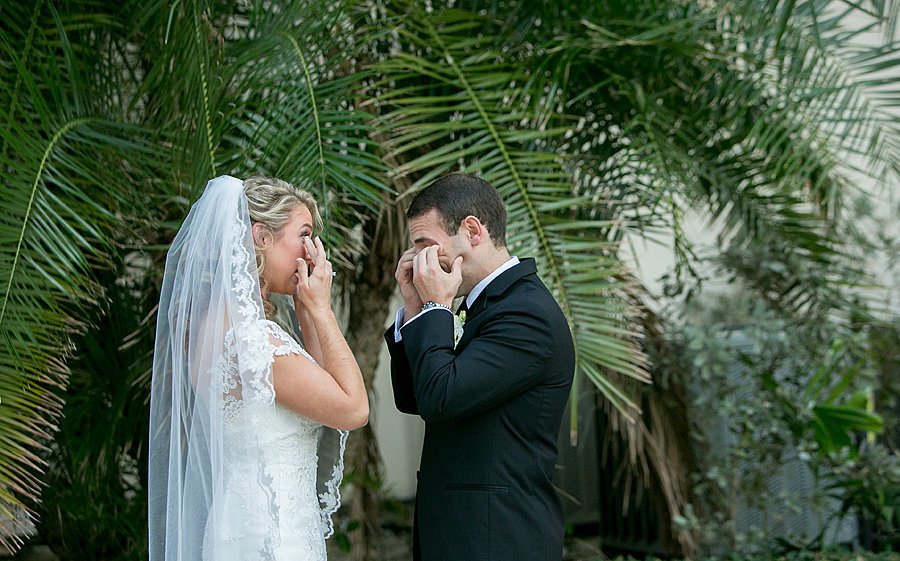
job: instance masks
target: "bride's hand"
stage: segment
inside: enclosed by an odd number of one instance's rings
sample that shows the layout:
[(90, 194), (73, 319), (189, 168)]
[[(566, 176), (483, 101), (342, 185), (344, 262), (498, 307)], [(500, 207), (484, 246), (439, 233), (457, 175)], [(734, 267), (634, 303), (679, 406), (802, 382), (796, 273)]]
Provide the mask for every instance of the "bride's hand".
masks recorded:
[(303, 243), (306, 250), (306, 260), (308, 268), (308, 271), (311, 275), (314, 270), (316, 265), (318, 254), (318, 250), (314, 240), (319, 238), (318, 237), (314, 238), (311, 236), (307, 236), (303, 238)]
[(330, 301), (332, 278), (332, 266), (325, 256), (324, 248), (320, 238), (316, 237), (314, 242), (309, 238), (305, 238), (307, 256), (311, 262), (301, 258), (297, 258), (297, 272), (299, 279), (295, 296), (295, 304), (299, 303), (298, 314), (304, 308), (313, 314), (326, 310), (330, 310)]
[[(298, 279), (300, 274), (301, 261), (305, 263), (307, 272), (311, 274), (314, 270), (317, 253), (314, 243), (308, 243), (313, 239), (309, 236), (305, 236), (302, 242), (306, 251), (306, 256), (305, 260), (297, 259), (298, 268), (297, 269)], [(301, 297), (300, 291), (295, 289), (295, 292), (293, 296), (295, 309), (298, 320), (301, 320), (303, 316), (309, 317), (309, 311), (304, 304)]]

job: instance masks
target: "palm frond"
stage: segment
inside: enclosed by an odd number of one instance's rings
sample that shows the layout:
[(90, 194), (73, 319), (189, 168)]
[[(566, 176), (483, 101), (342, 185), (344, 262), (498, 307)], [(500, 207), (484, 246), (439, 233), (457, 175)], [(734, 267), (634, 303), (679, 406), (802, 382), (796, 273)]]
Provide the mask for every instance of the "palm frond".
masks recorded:
[[(526, 37), (545, 37), (546, 48), (523, 53), (524, 64), (560, 85), (565, 111), (580, 122), (562, 139), (552, 139), (552, 150), (571, 154), (577, 193), (604, 193), (605, 203), (579, 209), (587, 217), (615, 223), (610, 240), (638, 239), (656, 232), (675, 242), (677, 281), (685, 270), (695, 277), (689, 286), (698, 284), (700, 259), (681, 229), (681, 215), (690, 208), (719, 225), (720, 255), (729, 272), (763, 292), (772, 304), (811, 319), (836, 311), (858, 314), (859, 308), (846, 297), (850, 284), (864, 282), (839, 232), (847, 226), (842, 210), (848, 195), (841, 163), (847, 151), (860, 154), (882, 182), (896, 175), (895, 119), (882, 114), (896, 95), (876, 74), (868, 84), (849, 74), (848, 67), (880, 72), (895, 59), (893, 46), (861, 50), (873, 59), (871, 67), (836, 56), (833, 50), (849, 44), (835, 21), (819, 18), (817, 39), (812, 37), (814, 12), (805, 4), (771, 2), (771, 13), (754, 4), (671, 5), (668, 9), (637, 2), (626, 2), (628, 17), (618, 18), (601, 6), (584, 6), (581, 22), (549, 14), (569, 7), (545, 6), (535, 19), (554, 23), (521, 31)], [(618, 422), (614, 413), (610, 421), (640, 452), (630, 458), (636, 473), (651, 468), (660, 481), (685, 480), (661, 454), (666, 429), (647, 431), (646, 417), (633, 424)], [(688, 486), (662, 487), (673, 516), (690, 501)], [(644, 391), (618, 380), (618, 390), (638, 400)], [(515, 15), (497, 14), (521, 30), (523, 19)], [(644, 405), (650, 414), (661, 404), (651, 393)], [(677, 538), (690, 549), (690, 535)]]
[(541, 95), (543, 84), (534, 83), (534, 94), (521, 88), (529, 78), (490, 47), (484, 27), (492, 23), (467, 12), (448, 10), (427, 14), (410, 4), (410, 15), (397, 30), (411, 48), (375, 67), (390, 78), (379, 101), (394, 108), (382, 117), (393, 134), (392, 153), (405, 155), (408, 161), (393, 172), (414, 178), (413, 191), (450, 171), (479, 175), (497, 188), (508, 206), (508, 245), (513, 253), (536, 256), (540, 270), (570, 322), (575, 340), (579, 371), (584, 371), (610, 401), (625, 412), (636, 406), (605, 379), (604, 368), (646, 381), (643, 356), (632, 342), (637, 335), (631, 321), (634, 311), (621, 296), (625, 287), (620, 263), (614, 257), (613, 245), (605, 240), (612, 224), (596, 219), (571, 220), (572, 216), (593, 206), (592, 198), (576, 194), (564, 161), (559, 155), (544, 151), (548, 139), (564, 134), (568, 126), (545, 127), (554, 99)]
[[(312, 0), (263, 9), (196, 2), (175, 8), (170, 14), (161, 10), (149, 19), (155, 24), (172, 30), (157, 45), (140, 94), (148, 107), (160, 110), (148, 112), (148, 124), (166, 130), (179, 155), (174, 163), (176, 183), (184, 183), (192, 198), (198, 196), (210, 174), (228, 173), (243, 177), (253, 174), (272, 175), (306, 184), (321, 201), (330, 245), (344, 250), (351, 248), (349, 229), (368, 211), (373, 214), (382, 201), (384, 167), (375, 155), (377, 145), (371, 138), (371, 115), (358, 109), (366, 74), (355, 70), (353, 59), (359, 54), (358, 36), (343, 36), (333, 30), (353, 28), (352, 2), (338, 4)], [(349, 268), (349, 259), (340, 252), (335, 257)]]
[[(646, 21), (584, 21), (582, 32), (556, 40), (544, 67), (561, 69), (556, 73), (572, 93), (571, 111), (595, 116), (610, 112), (614, 123), (627, 123), (627, 127), (609, 132), (636, 157), (627, 159), (634, 178), (645, 185), (642, 203), (649, 209), (658, 203), (660, 193), (677, 204), (692, 207), (724, 225), (719, 237), (722, 248), (770, 245), (785, 248), (786, 264), (793, 273), (815, 265), (833, 271), (800, 286), (773, 285), (767, 288), (777, 302), (802, 314), (841, 306), (840, 291), (846, 289), (828, 279), (864, 278), (846, 257), (845, 249), (835, 234), (847, 189), (840, 163), (848, 152), (864, 153), (875, 169), (896, 176), (896, 119), (879, 114), (871, 98), (860, 95), (861, 87), (827, 49), (840, 43), (835, 20), (817, 24), (818, 40), (803, 32), (809, 26), (808, 7), (779, 6), (772, 12), (728, 5), (667, 14), (649, 9)], [(571, 142), (577, 151), (607, 156), (608, 146), (590, 142), (591, 131), (580, 131)], [(880, 47), (873, 56), (883, 65), (895, 49)], [(650, 221), (672, 221), (678, 214), (649, 214)], [(580, 93), (586, 90), (596, 94), (586, 98)]]
[[(240, 150), (223, 141), (234, 116), (239, 110), (242, 92), (231, 92), (222, 77), (225, 58), (226, 35), (236, 28), (242, 17), (231, 6), (206, 3), (202, 0), (179, 2), (169, 7), (162, 2), (146, 7), (139, 19), (150, 34), (142, 44), (139, 75), (143, 78), (133, 94), (132, 103), (138, 110), (135, 118), (149, 129), (158, 131), (160, 142), (171, 147), (164, 190), (192, 202), (199, 197), (208, 180), (222, 174), (235, 173), (240, 164)], [(177, 210), (178, 218), (184, 218), (187, 208)]]
[[(20, 545), (27, 519), (35, 517), (31, 508), (39, 498), (44, 460), (43, 450), (55, 430), (62, 402), (57, 395), (65, 386), (68, 370), (66, 362), (72, 351), (72, 336), (85, 328), (84, 308), (102, 296), (102, 287), (97, 284), (91, 270), (103, 262), (110, 231), (119, 227), (116, 211), (125, 199), (120, 186), (143, 166), (123, 166), (127, 154), (137, 162), (147, 153), (141, 143), (142, 130), (109, 122), (104, 115), (108, 105), (106, 76), (97, 71), (100, 54), (90, 49), (79, 50), (68, 33), (102, 34), (107, 21), (96, 17), (69, 18), (51, 6), (36, 5), (34, 11), (12, 14), (28, 21), (26, 36), (4, 35), (0, 45), (0, 65), (10, 78), (1, 88), (6, 126), (0, 130), (0, 169), (4, 170), (0, 209), (0, 407), (0, 543), (12, 549)], [(42, 64), (29, 64), (39, 58)]]
[[(17, 127), (0, 132), (10, 147), (10, 156), (1, 163), (6, 170), (15, 165), (16, 171), (5, 176), (0, 224), (4, 241), (0, 255), (3, 288), (0, 303), (0, 326), (4, 344), (0, 354), (3, 409), (2, 440), (10, 446), (0, 447), (0, 490), (14, 490), (17, 495), (5, 494), (0, 505), (0, 519), (13, 520), (11, 506), (38, 498), (38, 474), (42, 461), (35, 451), (52, 432), (61, 404), (53, 392), (64, 386), (67, 370), (64, 362), (71, 352), (71, 334), (84, 328), (79, 309), (99, 297), (101, 290), (91, 278), (91, 261), (103, 257), (105, 231), (116, 220), (113, 214), (96, 202), (110, 196), (91, 187), (116, 184), (102, 171), (84, 165), (97, 154), (93, 146), (99, 137), (109, 135), (109, 124), (85, 118), (61, 123), (50, 139), (42, 140), (33, 131)], [(15, 534), (17, 528), (2, 528), (7, 538)], [(42, 130), (53, 131), (52, 123), (40, 123)]]
[(286, 26), (281, 15), (266, 29), (235, 47), (236, 58), (228, 78), (234, 90), (259, 92), (245, 102), (231, 141), (253, 151), (247, 167), (257, 172), (270, 173), (293, 180), (306, 180), (321, 200), (330, 245), (338, 250), (333, 256), (346, 267), (352, 266), (350, 256), (361, 252), (349, 230), (368, 215), (377, 215), (384, 201), (385, 189), (383, 179), (386, 169), (377, 156), (379, 146), (372, 138), (372, 115), (357, 108), (366, 101), (361, 94), (369, 73), (352, 70), (352, 59), (359, 54), (350, 37), (343, 37), (326, 31), (349, 26), (352, 13), (342, 9), (331, 9), (323, 18), (298, 20)]

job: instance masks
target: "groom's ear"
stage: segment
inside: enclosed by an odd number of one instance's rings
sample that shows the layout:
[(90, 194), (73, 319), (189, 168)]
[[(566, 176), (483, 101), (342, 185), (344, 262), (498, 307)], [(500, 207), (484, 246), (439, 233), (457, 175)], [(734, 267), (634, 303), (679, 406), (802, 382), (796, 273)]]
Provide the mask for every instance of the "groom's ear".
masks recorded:
[(472, 215), (468, 215), (463, 221), (461, 225), (461, 229), (468, 239), (473, 247), (478, 245), (484, 241), (484, 237), (486, 234), (486, 230), (478, 218)]

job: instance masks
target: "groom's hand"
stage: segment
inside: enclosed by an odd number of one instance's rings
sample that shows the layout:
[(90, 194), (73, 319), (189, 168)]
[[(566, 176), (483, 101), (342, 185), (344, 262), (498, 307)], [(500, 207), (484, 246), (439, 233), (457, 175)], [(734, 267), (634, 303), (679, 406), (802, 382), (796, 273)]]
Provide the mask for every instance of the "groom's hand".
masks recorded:
[(421, 300), (425, 302), (432, 301), (450, 307), (462, 282), (461, 267), (463, 258), (459, 255), (451, 265), (449, 274), (442, 268), (439, 258), (439, 246), (433, 245), (419, 251), (413, 260), (413, 283)]
[(413, 262), (415, 259), (417, 251), (415, 248), (410, 248), (403, 253), (398, 263), (395, 273), (395, 278), (399, 286), (404, 303), (405, 308), (403, 321), (404, 323), (416, 315), (424, 304), (413, 282)]

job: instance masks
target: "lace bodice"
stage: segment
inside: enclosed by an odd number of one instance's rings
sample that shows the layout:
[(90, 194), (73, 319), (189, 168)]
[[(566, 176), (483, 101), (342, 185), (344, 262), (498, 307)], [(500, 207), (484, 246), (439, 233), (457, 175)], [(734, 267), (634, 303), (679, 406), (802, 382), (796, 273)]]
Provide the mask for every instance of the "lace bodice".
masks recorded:
[[(226, 456), (239, 460), (250, 438), (277, 445), (286, 439), (295, 440), (306, 434), (314, 433), (321, 425), (280, 406), (276, 406), (274, 415), (264, 420), (273, 422), (261, 432), (252, 422), (258, 421), (257, 416), (265, 413), (254, 410), (259, 406), (263, 409), (273, 403), (275, 397), (274, 388), (267, 378), (241, 380), (238, 370), (238, 351), (237, 338), (243, 339), (243, 355), (240, 360), (254, 363), (247, 370), (254, 372), (266, 371), (277, 356), (296, 354), (307, 357), (312, 362), (317, 362), (296, 341), (274, 322), (264, 319), (255, 325), (256, 329), (244, 329), (237, 333), (232, 329), (225, 336), (225, 351), (216, 364), (218, 371), (212, 375), (212, 380), (221, 380), (225, 412), (225, 425), (230, 437), (226, 444)], [(241, 390), (244, 383), (254, 384), (253, 398), (245, 400)]]
[[(315, 360), (278, 325), (268, 320), (261, 320), (248, 328), (230, 330), (225, 337), (225, 351), (215, 363), (212, 380), (219, 380), (224, 397), (224, 466), (221, 507), (214, 505), (211, 513), (221, 531), (205, 537), (206, 551), (215, 551), (215, 560), (269, 559), (274, 560), (325, 560), (324, 538), (332, 533), (329, 505), (337, 505), (338, 497), (325, 493), (317, 498), (317, 447), (320, 425), (277, 404), (273, 408), (274, 388), (269, 380), (245, 374), (242, 380), (238, 372), (268, 372), (276, 356), (295, 354)], [(244, 385), (252, 385), (254, 391), (243, 392)], [(261, 485), (265, 493), (249, 492)], [(331, 491), (338, 493), (335, 484)]]

